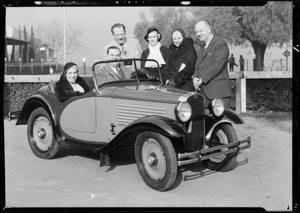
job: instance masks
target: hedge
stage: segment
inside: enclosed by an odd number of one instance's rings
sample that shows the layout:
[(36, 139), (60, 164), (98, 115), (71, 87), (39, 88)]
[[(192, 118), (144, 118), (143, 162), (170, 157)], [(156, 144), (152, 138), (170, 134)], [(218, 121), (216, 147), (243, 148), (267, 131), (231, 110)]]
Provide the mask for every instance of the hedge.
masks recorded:
[[(246, 106), (247, 110), (270, 111), (292, 111), (292, 79), (247, 79), (246, 84), (246, 93), (247, 101)], [(21, 109), (25, 101), (41, 87), (49, 83), (4, 83), (4, 116), (10, 111), (17, 111)], [(232, 92), (233, 94), (230, 101), (232, 109), (235, 109), (235, 80), (230, 80), (232, 87)]]
[[(292, 79), (246, 79), (246, 106), (247, 110), (262, 111), (292, 111)], [(233, 95), (236, 91), (235, 84), (235, 80), (231, 80), (232, 89)], [(235, 108), (235, 96), (234, 94), (231, 99), (231, 105), (234, 110)]]
[(17, 111), (21, 109), (25, 101), (32, 95), (41, 87), (48, 84), (49, 83), (5, 83), (4, 86), (4, 99), (3, 97), (4, 105), (4, 115), (7, 115), (9, 111)]

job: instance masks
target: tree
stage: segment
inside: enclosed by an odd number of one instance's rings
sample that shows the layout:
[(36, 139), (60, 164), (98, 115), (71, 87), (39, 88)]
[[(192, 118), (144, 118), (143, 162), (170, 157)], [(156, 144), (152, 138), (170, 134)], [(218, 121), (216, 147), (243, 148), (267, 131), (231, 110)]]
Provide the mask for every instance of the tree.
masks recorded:
[(136, 24), (134, 32), (137, 38), (140, 42), (142, 44), (142, 48), (149, 44), (145, 43), (144, 37), (146, 34), (148, 28), (151, 27), (156, 27), (160, 32), (162, 36), (162, 37), (161, 41), (162, 45), (168, 46), (172, 43), (171, 36), (171, 32), (175, 29), (179, 27), (183, 28), (185, 31), (187, 24), (186, 26), (187, 22), (191, 19), (186, 15), (186, 10), (181, 7), (153, 7), (155, 8), (151, 8), (151, 12), (150, 12), (153, 18), (153, 20), (151, 23), (146, 19), (144, 14), (140, 15), (141, 21)]
[[(28, 51), (29, 53), (28, 49), (28, 45), (26, 43), (23, 48), (23, 57), (22, 55), (23, 62), (27, 63), (28, 61), (29, 63), (28, 58), (29, 58), (28, 55)], [(24, 40), (27, 41), (27, 34), (26, 27), (24, 24), (23, 30), (24, 36)]]
[(255, 63), (256, 70), (263, 70), (264, 64), (264, 56), (266, 48), (274, 44), (278, 44), (281, 46), (291, 40), (292, 36), (292, 2), (267, 2), (267, 4), (263, 6), (241, 7), (237, 6), (233, 7), (186, 7), (152, 8), (151, 12), (153, 17), (152, 26), (159, 26), (164, 32), (167, 37), (167, 43), (171, 44), (171, 31), (175, 29), (176, 26), (181, 27), (185, 30), (186, 34), (194, 39), (195, 43), (200, 42), (195, 36), (194, 27), (196, 22), (206, 19), (210, 21), (214, 34), (219, 37), (224, 38), (229, 44), (240, 45), (246, 45), (251, 44), (254, 50), (256, 56)]
[(34, 38), (33, 27), (31, 27), (30, 40), (29, 54), (29, 58), (30, 60), (35, 58), (35, 43)]
[[(53, 48), (55, 56), (56, 56), (59, 61), (62, 61), (64, 56), (64, 46), (63, 29), (63, 25), (62, 21), (57, 20), (53, 20), (51, 21), (53, 22), (48, 25), (41, 25), (37, 28), (36, 35), (43, 43), (51, 44)], [(65, 41), (66, 54), (74, 54), (78, 49), (81, 45), (79, 39), (79, 38), (82, 34), (82, 32), (79, 28), (79, 27), (72, 23), (67, 23), (65, 27), (66, 27), (66, 43)]]
[(147, 43), (144, 39), (145, 33), (146, 35), (147, 30), (150, 26), (150, 24), (148, 20), (146, 18), (144, 14), (145, 13), (140, 13), (140, 17), (141, 21), (136, 24), (134, 28), (134, 33), (136, 37), (139, 41), (142, 47), (142, 49), (146, 49), (147, 47)]
[(265, 49), (273, 44), (278, 44), (281, 46), (285, 43), (290, 41), (292, 37), (292, 2), (268, 2), (265, 6), (256, 8), (257, 7), (235, 7), (232, 11), (232, 15), (235, 16), (237, 21), (234, 23), (236, 27), (234, 36), (241, 38), (237, 41), (241, 43), (247, 40), (251, 43), (255, 53), (256, 57), (256, 70), (263, 70), (264, 62)]

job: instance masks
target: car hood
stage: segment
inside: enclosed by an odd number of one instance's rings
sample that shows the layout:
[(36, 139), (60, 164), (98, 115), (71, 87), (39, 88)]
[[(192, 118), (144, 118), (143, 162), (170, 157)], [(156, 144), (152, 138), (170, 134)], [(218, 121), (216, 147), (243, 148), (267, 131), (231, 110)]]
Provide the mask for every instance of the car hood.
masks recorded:
[(108, 85), (102, 88), (101, 91), (102, 95), (113, 98), (126, 99), (145, 101), (150, 101), (168, 103), (176, 103), (182, 99), (181, 101), (185, 100), (194, 93), (174, 88), (172, 88), (157, 84), (153, 84), (141, 83), (138, 87), (136, 82), (136, 84), (124, 84), (119, 86), (113, 85), (112, 86)]

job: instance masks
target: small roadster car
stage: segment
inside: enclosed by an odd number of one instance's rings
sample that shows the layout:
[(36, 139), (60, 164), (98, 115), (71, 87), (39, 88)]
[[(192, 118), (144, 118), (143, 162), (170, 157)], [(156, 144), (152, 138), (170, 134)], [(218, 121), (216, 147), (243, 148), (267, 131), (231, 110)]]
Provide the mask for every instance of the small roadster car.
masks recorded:
[(82, 76), (93, 90), (81, 96), (72, 97), (61, 103), (55, 93), (55, 81), (41, 88), (27, 100), (18, 115), (17, 125), (27, 125), (27, 137), (32, 152), (38, 157), (46, 159), (54, 158), (63, 143), (89, 148), (99, 155), (101, 166), (110, 164), (110, 152), (117, 150), (133, 150), (137, 167), (142, 178), (147, 185), (155, 190), (162, 191), (169, 189), (174, 183), (177, 175), (178, 167), (193, 163), (201, 162), (209, 169), (220, 171), (230, 170), (234, 163), (240, 150), (251, 146), (251, 137), (239, 141), (232, 122), (242, 124), (243, 120), (230, 110), (224, 109), (221, 99), (214, 99), (205, 109), (204, 97), (197, 92), (189, 92), (164, 85), (161, 76), (160, 70), (158, 69), (159, 78), (148, 75), (147, 70), (137, 69), (137, 63), (140, 63), (141, 59), (122, 59), (120, 63), (131, 61), (135, 68), (128, 79), (101, 83), (97, 82), (100, 67), (113, 61), (99, 61), (93, 64), (92, 75), (86, 75)]

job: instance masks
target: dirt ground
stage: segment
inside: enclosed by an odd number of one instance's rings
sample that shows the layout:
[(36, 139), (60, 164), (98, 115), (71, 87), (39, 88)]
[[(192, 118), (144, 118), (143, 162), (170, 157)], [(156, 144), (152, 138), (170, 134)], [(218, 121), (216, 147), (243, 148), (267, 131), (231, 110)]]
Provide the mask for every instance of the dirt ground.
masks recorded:
[(249, 113), (242, 116), (245, 124), (241, 125), (234, 125), (239, 138), (245, 138), (250, 135), (252, 139), (252, 145), (250, 149), (241, 151), (238, 157), (238, 165), (234, 170), (227, 172), (216, 172), (205, 169), (202, 163), (198, 163), (179, 168), (177, 179), (173, 188), (164, 192), (158, 192), (148, 187), (143, 181), (137, 170), (133, 154), (129, 152), (113, 156), (111, 167), (99, 167), (99, 156), (88, 150), (66, 145), (62, 147), (57, 158), (50, 160), (39, 159), (31, 151), (27, 141), (26, 126), (15, 126), (15, 120), (9, 121), (4, 118), (5, 160), (5, 190), (6, 208), (25, 207), (261, 207), (269, 211), (293, 211), (292, 194), (292, 113), (267, 113), (263, 114)]

